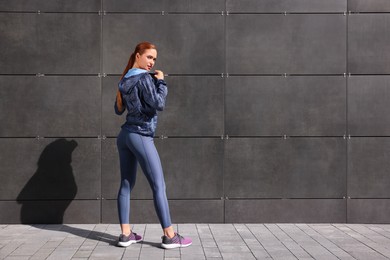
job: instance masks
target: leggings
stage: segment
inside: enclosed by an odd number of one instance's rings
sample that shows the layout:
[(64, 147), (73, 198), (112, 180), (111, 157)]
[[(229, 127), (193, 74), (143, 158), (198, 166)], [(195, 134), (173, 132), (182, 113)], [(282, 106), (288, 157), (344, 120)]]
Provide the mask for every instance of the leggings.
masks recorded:
[(132, 133), (122, 129), (117, 138), (117, 145), (119, 153), (120, 161), (121, 182), (117, 200), (119, 217), (120, 224), (129, 224), (130, 206), (130, 193), (135, 184), (138, 161), (152, 189), (155, 209), (161, 225), (163, 229), (171, 226), (170, 212), (166, 195), (166, 188), (161, 164), (159, 156), (154, 144), (153, 138), (135, 133)]

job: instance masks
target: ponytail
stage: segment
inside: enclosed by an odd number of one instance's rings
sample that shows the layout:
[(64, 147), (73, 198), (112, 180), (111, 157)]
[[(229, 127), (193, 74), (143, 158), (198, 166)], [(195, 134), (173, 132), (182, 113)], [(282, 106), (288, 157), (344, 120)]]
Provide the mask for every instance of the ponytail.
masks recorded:
[(132, 68), (135, 62), (135, 53), (133, 52), (130, 57), (127, 65), (125, 69), (122, 74), (121, 78), (121, 80), (124, 76), (128, 71), (128, 70)]

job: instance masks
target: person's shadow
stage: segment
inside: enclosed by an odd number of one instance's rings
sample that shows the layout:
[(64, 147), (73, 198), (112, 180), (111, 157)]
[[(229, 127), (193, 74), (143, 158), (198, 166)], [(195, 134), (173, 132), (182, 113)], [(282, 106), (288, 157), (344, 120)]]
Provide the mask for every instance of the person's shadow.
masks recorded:
[(72, 153), (78, 145), (74, 140), (68, 141), (62, 138), (56, 140), (45, 147), (39, 158), (36, 172), (26, 184), (17, 197), (17, 202), (22, 205), (21, 209), (20, 220), (22, 224), (62, 224), (65, 211), (77, 194), (77, 186), (75, 181), (71, 164), (72, 160)]
[[(77, 194), (77, 188), (71, 164), (72, 160), (72, 154), (78, 145), (74, 140), (68, 141), (63, 138), (56, 140), (45, 147), (41, 154), (37, 164), (38, 167), (34, 174), (21, 191), (17, 198), (17, 202), (22, 205), (20, 216), (20, 222), (23, 224), (63, 224), (64, 213)], [(37, 228), (48, 230), (55, 230), (79, 236), (85, 238), (105, 242), (111, 245), (116, 245), (117, 237), (107, 233), (79, 228), (67, 225), (33, 225)], [(142, 242), (157, 247), (160, 244), (149, 242)]]
[[(64, 215), (66, 210), (77, 194), (77, 188), (71, 164), (72, 162), (72, 154), (78, 145), (74, 140), (69, 141), (63, 138), (56, 140), (45, 147), (40, 156), (37, 165), (37, 170), (18, 195), (17, 202), (22, 205), (20, 216), (20, 222), (23, 224), (63, 224)], [(87, 238), (106, 242), (110, 244), (114, 244), (116, 237), (100, 232), (82, 229), (66, 225), (33, 225), (37, 228), (48, 230), (55, 230)]]

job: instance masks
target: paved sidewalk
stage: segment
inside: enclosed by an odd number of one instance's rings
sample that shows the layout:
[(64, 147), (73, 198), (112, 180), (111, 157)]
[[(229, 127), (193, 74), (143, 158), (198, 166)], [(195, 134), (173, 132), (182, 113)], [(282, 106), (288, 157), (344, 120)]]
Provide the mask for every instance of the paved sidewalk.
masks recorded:
[(167, 260), (180, 259), (232, 259), (236, 260), (243, 259), (354, 259), (390, 259), (390, 225), (331, 224), (183, 224), (175, 225), (175, 229), (182, 234), (192, 237), (194, 245), (182, 249), (164, 250), (159, 247), (161, 240), (161, 230), (159, 224), (137, 224), (133, 226), (134, 231), (144, 236), (144, 242), (125, 248), (116, 247), (115, 243), (119, 232), (119, 225), (110, 224), (84, 225), (0, 225), (0, 259), (56, 259), (126, 259), (133, 260), (137, 259), (154, 260), (163, 259)]

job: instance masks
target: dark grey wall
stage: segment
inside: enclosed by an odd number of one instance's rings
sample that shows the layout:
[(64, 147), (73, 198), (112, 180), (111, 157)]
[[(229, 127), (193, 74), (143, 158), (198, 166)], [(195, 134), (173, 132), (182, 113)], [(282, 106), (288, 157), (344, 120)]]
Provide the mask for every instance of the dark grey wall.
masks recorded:
[[(390, 120), (388, 116), (390, 109), (390, 2), (382, 0), (200, 0), (166, 0), (162, 1), (92, 0), (75, 1), (14, 0), (0, 2), (0, 223), (117, 223), (116, 196), (119, 183), (119, 168), (116, 147), (116, 136), (124, 119), (113, 114), (113, 103), (119, 77), (136, 43), (147, 40), (155, 43), (160, 51), (156, 68), (165, 71), (169, 90), (166, 109), (160, 116), (155, 142), (160, 154), (165, 174), (173, 222), (340, 222), (389, 223), (390, 203)], [(150, 190), (143, 174), (139, 171), (136, 187), (132, 195), (131, 222), (157, 222)]]

